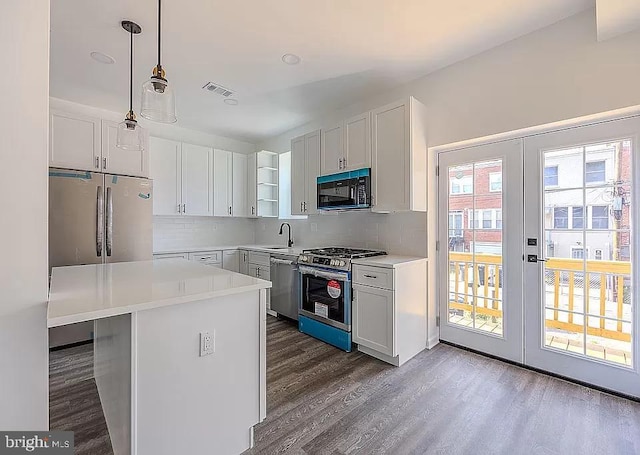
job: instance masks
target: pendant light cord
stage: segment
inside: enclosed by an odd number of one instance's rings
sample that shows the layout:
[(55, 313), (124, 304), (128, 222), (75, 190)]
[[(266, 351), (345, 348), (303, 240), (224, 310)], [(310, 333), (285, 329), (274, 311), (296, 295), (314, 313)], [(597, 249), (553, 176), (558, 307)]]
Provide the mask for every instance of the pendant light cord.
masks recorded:
[(131, 31), (130, 34), (130, 91), (130, 114), (134, 113), (133, 112), (133, 105), (132, 107), (133, 99), (133, 31)]
[(158, 68), (161, 68), (161, 0), (158, 0), (158, 53)]

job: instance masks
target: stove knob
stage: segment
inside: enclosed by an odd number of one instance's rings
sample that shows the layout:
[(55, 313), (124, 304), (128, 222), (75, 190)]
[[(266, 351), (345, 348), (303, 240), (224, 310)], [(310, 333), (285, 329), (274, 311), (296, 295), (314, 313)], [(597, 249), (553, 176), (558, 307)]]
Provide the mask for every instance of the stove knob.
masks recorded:
[(336, 266), (337, 265), (335, 260), (331, 259), (330, 261), (330, 265), (332, 266)]
[(340, 261), (339, 262), (339, 266), (344, 267), (346, 264), (347, 263), (343, 260), (342, 260)]

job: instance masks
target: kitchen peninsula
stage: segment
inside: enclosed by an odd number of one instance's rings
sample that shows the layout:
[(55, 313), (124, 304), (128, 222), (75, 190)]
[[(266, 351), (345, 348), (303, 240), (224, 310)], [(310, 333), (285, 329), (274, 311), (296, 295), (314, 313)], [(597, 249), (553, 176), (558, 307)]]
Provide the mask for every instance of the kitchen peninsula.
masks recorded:
[(230, 454), (241, 453), (252, 445), (254, 425), (266, 417), (266, 291), (272, 284), (268, 281), (180, 259), (62, 267), (53, 268), (48, 311), (48, 328), (94, 320), (94, 374), (113, 448), (115, 454), (133, 454), (213, 453)]

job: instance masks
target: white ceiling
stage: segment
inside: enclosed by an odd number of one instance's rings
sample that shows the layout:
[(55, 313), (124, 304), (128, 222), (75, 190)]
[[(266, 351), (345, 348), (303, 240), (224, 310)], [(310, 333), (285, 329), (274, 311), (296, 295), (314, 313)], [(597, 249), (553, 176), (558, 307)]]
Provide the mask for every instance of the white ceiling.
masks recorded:
[[(255, 142), (279, 134), (322, 114), (340, 108), (468, 57), (593, 7), (596, 0), (241, 0), (232, 1), (187, 0), (164, 0), (163, 5), (163, 64), (177, 97), (178, 125)], [(156, 0), (54, 0), (51, 5), (51, 96), (126, 113), (128, 100), (128, 35), (118, 25), (123, 18), (138, 22), (144, 30), (136, 39), (135, 87), (137, 92), (155, 64)], [(217, 82), (237, 92), (238, 106), (227, 106), (221, 98), (200, 89), (208, 81)], [(91, 51), (101, 51), (117, 59), (114, 65), (99, 64), (89, 57)], [(294, 67), (282, 63), (281, 56), (289, 52), (302, 56), (302, 62)], [(139, 111), (139, 97), (137, 93), (133, 108)]]

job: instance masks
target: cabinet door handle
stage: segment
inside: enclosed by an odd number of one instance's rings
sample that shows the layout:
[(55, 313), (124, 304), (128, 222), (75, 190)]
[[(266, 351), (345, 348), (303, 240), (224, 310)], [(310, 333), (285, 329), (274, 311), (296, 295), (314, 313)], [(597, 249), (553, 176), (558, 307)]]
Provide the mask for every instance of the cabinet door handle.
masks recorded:
[(107, 168), (107, 159), (105, 156), (103, 159), (103, 169), (106, 170)]
[(178, 204), (177, 207), (178, 213), (182, 213), (181, 208), (181, 204)]
[(251, 208), (251, 214), (254, 215), (255, 213), (255, 208), (253, 205)]
[(343, 161), (341, 157), (339, 160), (339, 169), (342, 169), (342, 161)]
[(363, 276), (367, 278), (376, 279), (377, 279), (377, 276), (365, 274)]
[(98, 169), (99, 169), (100, 165), (100, 159), (99, 157), (95, 157), (95, 168)]
[(343, 169), (346, 169), (347, 165), (347, 158), (345, 157), (343, 157)]
[(232, 213), (232, 208), (230, 205), (228, 211), (230, 216)]
[(182, 209), (183, 214), (186, 214), (186, 204), (183, 204), (183, 211)]
[(301, 201), (300, 206), (300, 210), (302, 213), (303, 209), (303, 204)]
[(302, 204), (304, 204), (304, 212), (307, 212), (307, 203), (306, 201)]

